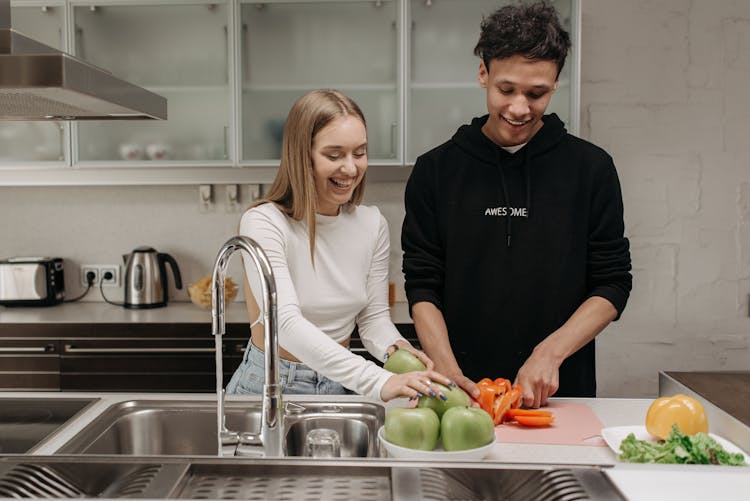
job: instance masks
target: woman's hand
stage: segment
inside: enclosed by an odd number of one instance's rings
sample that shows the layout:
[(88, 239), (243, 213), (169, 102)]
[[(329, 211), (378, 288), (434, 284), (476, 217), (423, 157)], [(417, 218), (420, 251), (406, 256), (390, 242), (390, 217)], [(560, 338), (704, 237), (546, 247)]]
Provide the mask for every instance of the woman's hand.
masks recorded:
[(425, 395), (430, 395), (438, 398), (447, 399), (433, 384), (433, 381), (447, 386), (453, 384), (447, 377), (437, 372), (430, 370), (424, 371), (415, 371), (402, 374), (395, 374), (387, 379), (381, 390), (380, 394), (382, 401), (388, 401), (395, 398), (404, 397), (411, 399), (418, 398)]
[(408, 351), (415, 355), (426, 367), (426, 369), (430, 371), (434, 370), (434, 362), (422, 351), (415, 348), (405, 340), (398, 340), (393, 344), (389, 346), (386, 352), (389, 358), (397, 349), (403, 349)]

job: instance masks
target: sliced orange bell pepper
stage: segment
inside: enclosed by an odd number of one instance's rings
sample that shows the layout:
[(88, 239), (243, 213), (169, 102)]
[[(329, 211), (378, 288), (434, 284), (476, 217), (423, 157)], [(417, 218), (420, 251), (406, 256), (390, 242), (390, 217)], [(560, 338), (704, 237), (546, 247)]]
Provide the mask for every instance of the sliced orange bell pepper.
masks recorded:
[(515, 417), (515, 421), (520, 424), (524, 426), (539, 427), (549, 426), (554, 420), (554, 416), (539, 416), (519, 415)]
[(493, 411), (492, 413), (493, 421), (496, 426), (502, 423), (504, 417), (507, 411), (511, 408), (513, 396), (511, 392), (507, 392), (497, 398), (496, 399), (493, 405)]
[(551, 411), (538, 409), (532, 409), (510, 408), (506, 413), (506, 419), (510, 420), (514, 419), (518, 416), (536, 416), (549, 417), (553, 415)]

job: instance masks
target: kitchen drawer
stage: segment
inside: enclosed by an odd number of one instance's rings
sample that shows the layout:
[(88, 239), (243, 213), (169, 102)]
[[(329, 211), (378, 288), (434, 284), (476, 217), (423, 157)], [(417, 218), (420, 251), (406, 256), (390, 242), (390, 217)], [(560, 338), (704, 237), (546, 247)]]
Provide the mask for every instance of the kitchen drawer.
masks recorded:
[[(91, 390), (114, 391), (185, 391), (192, 392), (213, 391), (215, 387), (215, 362), (213, 339), (202, 340), (176, 339), (86, 339), (67, 339), (63, 344), (61, 356), (61, 389), (68, 391), (87, 391)], [(224, 339), (224, 367), (225, 383), (240, 363), (244, 346), (240, 341)]]
[(27, 339), (29, 340), (16, 340), (0, 339), (0, 390), (51, 390), (55, 391), (60, 389), (60, 364), (59, 343), (55, 341)]
[(61, 377), (59, 372), (55, 371), (48, 372), (38, 371), (24, 372), (0, 373), (0, 391), (59, 391), (61, 386)]

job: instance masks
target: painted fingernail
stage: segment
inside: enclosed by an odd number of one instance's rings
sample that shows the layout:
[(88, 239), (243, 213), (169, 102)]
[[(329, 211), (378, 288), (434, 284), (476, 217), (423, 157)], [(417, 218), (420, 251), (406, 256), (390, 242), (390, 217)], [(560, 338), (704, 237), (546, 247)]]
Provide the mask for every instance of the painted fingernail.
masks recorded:
[(383, 358), (385, 362), (386, 360), (387, 362), (388, 357), (389, 359), (389, 355), (390, 354), (386, 353)]
[(447, 396), (442, 393), (441, 392), (439, 396), (442, 400), (447, 401)]
[(431, 390), (429, 392), (430, 396), (435, 397), (436, 395), (435, 391)]
[(455, 388), (457, 386), (454, 382), (450, 381), (452, 382), (449, 382), (449, 386)]
[(417, 394), (417, 398), (422, 398), (424, 395), (422, 393), (418, 392)]

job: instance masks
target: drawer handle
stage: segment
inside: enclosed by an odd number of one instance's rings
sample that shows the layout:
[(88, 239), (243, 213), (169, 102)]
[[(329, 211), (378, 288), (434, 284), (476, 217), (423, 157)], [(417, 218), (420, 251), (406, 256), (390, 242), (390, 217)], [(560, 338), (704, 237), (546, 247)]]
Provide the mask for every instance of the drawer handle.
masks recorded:
[(54, 351), (52, 346), (36, 346), (32, 347), (0, 347), (0, 353), (12, 352), (19, 353), (17, 352), (32, 353), (45, 353)]
[(65, 352), (70, 353), (213, 353), (215, 348), (201, 347), (157, 347), (129, 348), (125, 347), (117, 348), (82, 348), (67, 344), (64, 347)]

